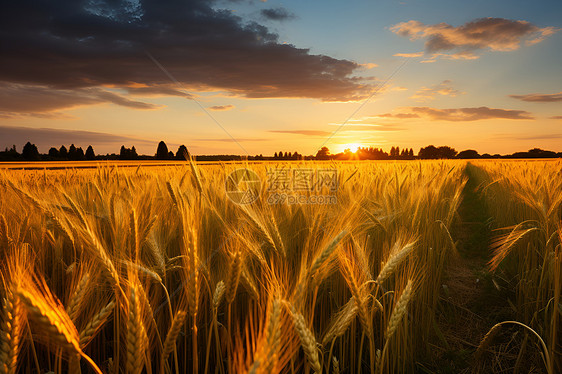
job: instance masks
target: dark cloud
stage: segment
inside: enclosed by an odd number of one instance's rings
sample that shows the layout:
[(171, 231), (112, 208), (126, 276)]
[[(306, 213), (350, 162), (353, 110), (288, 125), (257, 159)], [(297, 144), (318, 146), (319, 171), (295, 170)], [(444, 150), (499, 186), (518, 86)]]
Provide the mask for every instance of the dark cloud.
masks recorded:
[(441, 109), (428, 107), (405, 107), (399, 109), (393, 113), (387, 113), (376, 116), (380, 118), (417, 119), (422, 119), (449, 121), (472, 121), (490, 119), (502, 119), (525, 120), (530, 120), (535, 118), (528, 111), (500, 109), (485, 107)]
[[(57, 0), (45, 1), (20, 0), (5, 2), (2, 9), (3, 20), (0, 24), (0, 81), (68, 90), (106, 87), (125, 88), (132, 94), (154, 94), (182, 96), (180, 92), (170, 88), (170, 79), (146, 55), (147, 50), (189, 91), (218, 89), (253, 98), (272, 97), (316, 98), (330, 101), (353, 100), (365, 97), (371, 87), (352, 74), (361, 66), (353, 61), (312, 54), (308, 50), (279, 42), (277, 35), (258, 23), (246, 23), (230, 11), (213, 9), (213, 1), (197, 0)], [(144, 105), (113, 98), (116, 104), (139, 108)], [(111, 99), (107, 93), (102, 93), (106, 100)]]
[(193, 95), (174, 88), (163, 85), (164, 86), (156, 86), (134, 87), (126, 87), (127, 94), (146, 97), (153, 96), (175, 96), (188, 98), (192, 98)]
[(271, 8), (263, 9), (259, 12), (263, 17), (269, 20), (278, 21), (283, 21), (292, 19), (296, 18), (296, 15), (285, 8), (281, 7), (276, 7), (278, 8)]
[(113, 146), (116, 153), (120, 144), (131, 144), (137, 146), (154, 146), (155, 150), (157, 142), (150, 140), (106, 133), (86, 131), (45, 128), (13, 127), (5, 126), (0, 126), (0, 148), (11, 147), (14, 143), (20, 150), (24, 143), (29, 141), (37, 145), (42, 152), (47, 152), (50, 147), (59, 147), (64, 144), (67, 146), (72, 143), (78, 146), (86, 147), (91, 144), (95, 146)]
[(65, 115), (57, 111), (85, 105), (89, 105), (105, 103), (110, 103), (135, 109), (157, 109), (159, 106), (152, 104), (133, 100), (113, 92), (108, 91), (98, 87), (67, 89), (59, 89), (49, 86), (0, 82), (0, 117), (12, 117), (31, 116), (45, 118), (65, 118)]
[(316, 136), (327, 136), (331, 134), (332, 134), (332, 132), (317, 130), (269, 130), (269, 132), (278, 133), (295, 134), (299, 135)]
[(562, 101), (562, 92), (558, 92), (560, 93), (550, 94), (540, 94), (536, 93), (523, 95), (509, 95), (509, 97), (517, 99), (528, 102), (558, 102)]
[[(453, 59), (471, 59), (478, 58), (473, 52), (477, 50), (488, 49), (495, 51), (509, 51), (519, 49), (522, 43), (529, 45), (538, 43), (560, 30), (554, 27), (541, 28), (529, 22), (521, 20), (512, 20), (501, 18), (480, 18), (457, 27), (444, 23), (428, 25), (418, 21), (412, 20), (394, 25), (389, 29), (400, 36), (408, 37), (412, 40), (425, 39), (425, 48), (427, 53), (435, 53), (439, 56), (443, 56)], [(451, 55), (440, 53), (444, 51), (457, 51)]]
[(212, 106), (208, 108), (209, 110), (216, 111), (227, 111), (235, 108), (235, 106), (233, 105), (215, 105), (217, 106)]
[(562, 115), (558, 115), (560, 116), (554, 116), (548, 118), (552, 119), (562, 119)]

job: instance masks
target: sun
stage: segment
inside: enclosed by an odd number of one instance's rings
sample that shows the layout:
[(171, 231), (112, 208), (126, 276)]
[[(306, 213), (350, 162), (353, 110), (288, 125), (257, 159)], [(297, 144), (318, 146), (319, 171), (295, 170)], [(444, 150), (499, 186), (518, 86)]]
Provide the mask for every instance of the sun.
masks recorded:
[(357, 152), (358, 148), (362, 147), (361, 146), (360, 144), (356, 143), (347, 143), (349, 144), (345, 144), (343, 147), (344, 150), (347, 149), (354, 153)]

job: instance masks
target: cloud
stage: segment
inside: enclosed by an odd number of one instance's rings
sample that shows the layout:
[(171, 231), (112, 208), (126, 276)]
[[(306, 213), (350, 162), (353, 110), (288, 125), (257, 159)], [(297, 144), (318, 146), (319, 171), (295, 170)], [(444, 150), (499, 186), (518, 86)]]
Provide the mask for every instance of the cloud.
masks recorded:
[(130, 87), (124, 87), (128, 94), (136, 96), (148, 97), (157, 96), (175, 96), (189, 98), (193, 98), (193, 95), (171, 87), (167, 85), (160, 86), (152, 86)]
[(548, 118), (550, 119), (561, 119), (562, 121), (562, 115), (557, 115), (559, 116), (552, 116)]
[(317, 130), (269, 130), (269, 132), (276, 133), (297, 134), (297, 135), (318, 136), (327, 136), (332, 134), (332, 132)]
[[(390, 30), (400, 36), (407, 37), (411, 40), (425, 39), (425, 53), (436, 54), (435, 57), (445, 57), (449, 59), (474, 59), (478, 58), (475, 51), (488, 49), (494, 51), (511, 51), (519, 49), (522, 44), (532, 45), (540, 42), (561, 29), (553, 27), (547, 27), (541, 28), (527, 21), (488, 17), (474, 20), (457, 27), (444, 23), (430, 25), (414, 20), (393, 25)], [(451, 51), (454, 53), (442, 53)]]
[(226, 111), (236, 108), (234, 107), (236, 106), (228, 104), (230, 105), (217, 105), (209, 107), (208, 109), (214, 111)]
[(471, 121), (492, 119), (531, 120), (535, 118), (528, 111), (500, 109), (484, 107), (441, 109), (428, 107), (404, 107), (393, 113), (387, 113), (374, 116), (380, 118), (413, 119), (423, 119), (460, 122), (461, 121)]
[(557, 92), (559, 93), (549, 94), (540, 94), (536, 93), (523, 95), (509, 95), (509, 97), (516, 99), (517, 99), (528, 102), (558, 102), (562, 101), (562, 92)]
[(161, 106), (133, 100), (113, 92), (108, 91), (98, 87), (67, 89), (60, 89), (44, 85), (35, 85), (0, 82), (0, 117), (9, 118), (27, 116), (31, 116), (43, 118), (72, 118), (58, 111), (68, 109), (70, 109), (81, 106), (108, 103), (135, 109), (156, 109)]
[(292, 19), (296, 18), (296, 15), (285, 8), (281, 7), (276, 7), (278, 8), (270, 8), (262, 9), (260, 12), (261, 16), (265, 18), (266, 19), (276, 21), (283, 21)]
[(557, 139), (562, 138), (562, 134), (556, 133), (551, 133), (551, 134), (529, 135), (514, 136), (512, 135), (497, 135), (493, 138), (504, 140), (544, 140)]
[(359, 64), (366, 69), (371, 69), (379, 66), (378, 64), (374, 63), (362, 63), (364, 64)]
[(439, 84), (428, 87), (423, 87), (418, 90), (414, 95), (410, 97), (416, 101), (422, 102), (434, 100), (438, 95), (444, 96), (455, 97), (460, 94), (465, 94), (457, 90), (452, 87), (450, 80), (445, 80)]
[(420, 57), (424, 55), (424, 54), (423, 50), (422, 52), (410, 53), (397, 53), (392, 56), (398, 57), (402, 57), (411, 58)]
[(356, 125), (346, 124), (341, 132), (354, 131), (378, 132), (383, 131), (387, 132), (402, 131), (406, 129), (403, 127), (397, 126), (394, 124), (388, 124), (366, 123)]
[[(122, 144), (129, 144), (137, 146), (153, 146), (156, 150), (156, 142), (152, 140), (143, 139), (107, 133), (84, 131), (47, 128), (14, 127), (6, 126), (0, 126), (0, 148), (11, 147), (14, 143), (18, 146), (20, 150), (22, 145), (29, 141), (37, 145), (42, 152), (46, 152), (49, 148), (54, 146), (58, 148), (62, 145), (76, 144), (78, 146), (86, 146), (91, 144), (95, 146), (112, 146), (117, 147)], [(115, 151), (119, 150), (115, 147)]]
[(233, 94), (254, 98), (278, 97), (297, 98), (313, 98), (328, 101), (357, 100), (368, 96), (373, 86), (353, 74), (362, 68), (357, 62), (311, 53), (309, 49), (298, 48), (293, 45), (280, 43), (277, 35), (264, 26), (253, 22), (246, 22), (230, 11), (213, 8), (213, 2), (205, 0), (144, 0), (139, 2), (122, 0), (78, 0), (74, 1), (52, 0), (38, 4), (32, 0), (20, 0), (7, 3), (1, 11), (6, 15), (0, 25), (0, 81), (68, 90), (106, 87), (123, 88), (134, 94), (155, 94), (181, 96), (177, 90), (170, 90), (171, 79), (147, 56), (147, 51), (166, 68), (181, 85), (190, 91), (222, 90)]

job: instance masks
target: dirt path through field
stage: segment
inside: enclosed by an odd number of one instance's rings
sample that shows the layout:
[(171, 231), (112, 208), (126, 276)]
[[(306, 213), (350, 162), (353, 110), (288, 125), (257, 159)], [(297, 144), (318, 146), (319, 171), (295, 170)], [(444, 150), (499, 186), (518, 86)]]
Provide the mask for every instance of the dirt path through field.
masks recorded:
[(436, 318), (434, 344), (431, 348), (434, 353), (432, 367), (425, 367), (429, 372), (448, 373), (470, 373), (474, 362), (474, 353), (484, 335), (493, 324), (510, 317), (505, 292), (488, 271), (487, 264), (489, 257), (489, 242), (492, 234), (490, 229), (492, 220), (480, 195), (477, 190), (478, 186), (472, 173), (474, 166), (469, 164), (465, 170), (468, 180), (463, 193), (463, 199), (459, 209), (460, 218), (453, 227), (452, 234), (457, 243), (458, 256), (452, 260), (446, 271), (441, 291), (441, 306)]

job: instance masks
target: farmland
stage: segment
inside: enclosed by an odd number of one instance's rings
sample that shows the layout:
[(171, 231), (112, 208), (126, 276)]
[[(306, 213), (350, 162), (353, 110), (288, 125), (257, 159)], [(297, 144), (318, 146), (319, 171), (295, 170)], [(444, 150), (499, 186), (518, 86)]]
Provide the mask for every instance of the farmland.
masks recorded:
[[(560, 327), (561, 318), (562, 166), (560, 161), (510, 161), (296, 162), (134, 164), (57, 164), (55, 169), (20, 170), (31, 165), (12, 164), (0, 170), (0, 237), (2, 313), (1, 323), (0, 373), (35, 372), (170, 373), (350, 373), (510, 371), (556, 373), (562, 370)], [(317, 179), (321, 172), (332, 171), (337, 178), (336, 185), (317, 182), (293, 192), (309, 202), (319, 195), (336, 197), (328, 203), (291, 203), (267, 198), (279, 188), (279, 176), (295, 176), (294, 169)], [(253, 172), (252, 202), (240, 204), (225, 188), (240, 168)]]

